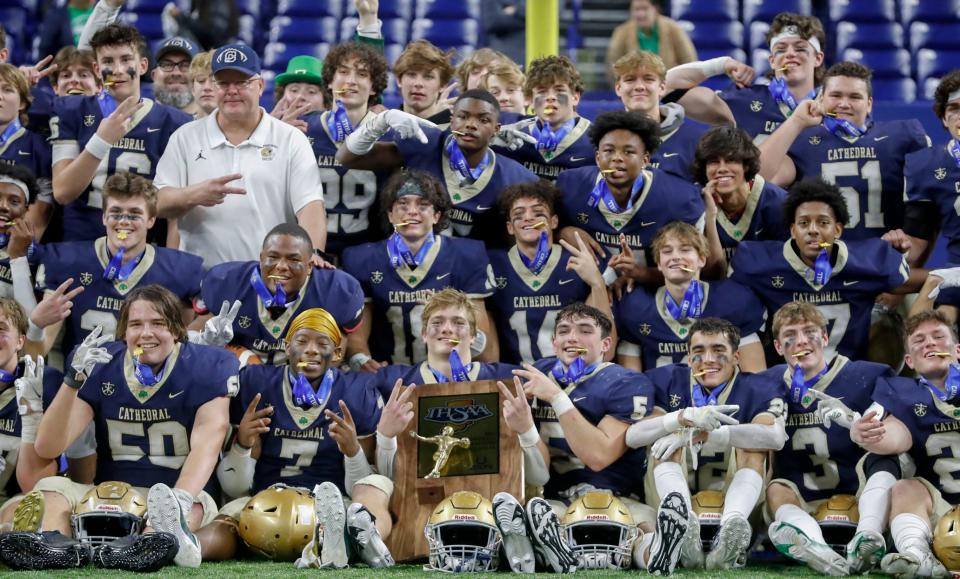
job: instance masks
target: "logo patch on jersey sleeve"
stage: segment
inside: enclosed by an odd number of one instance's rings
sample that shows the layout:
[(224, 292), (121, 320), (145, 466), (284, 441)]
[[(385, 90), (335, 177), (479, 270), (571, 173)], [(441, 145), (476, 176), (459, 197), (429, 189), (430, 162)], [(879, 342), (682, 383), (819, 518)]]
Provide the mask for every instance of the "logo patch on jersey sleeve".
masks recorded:
[(85, 286), (89, 286), (93, 281), (93, 277), (92, 273), (88, 272), (81, 272), (80, 277), (81, 284)]
[(921, 417), (925, 416), (927, 412), (927, 405), (922, 403), (918, 403), (914, 405), (914, 411), (916, 416)]
[(380, 271), (374, 270), (376, 271), (371, 272), (370, 277), (372, 283), (377, 284), (381, 283), (383, 280), (383, 273)]
[(944, 180), (947, 174), (947, 170), (943, 167), (938, 167), (938, 168), (934, 170), (934, 177), (938, 180)]
[(238, 320), (238, 324), (241, 328), (246, 329), (251, 326), (252, 320), (249, 316), (240, 316)]
[(751, 111), (756, 112), (754, 113), (759, 112), (761, 111), (763, 107), (763, 103), (759, 100), (755, 100), (751, 102), (750, 107)]
[(772, 284), (774, 288), (782, 288), (784, 285), (784, 278), (781, 276), (773, 276), (771, 280)]
[(116, 392), (116, 388), (114, 384), (110, 382), (103, 382), (101, 386), (101, 391), (103, 395), (108, 397), (113, 395)]

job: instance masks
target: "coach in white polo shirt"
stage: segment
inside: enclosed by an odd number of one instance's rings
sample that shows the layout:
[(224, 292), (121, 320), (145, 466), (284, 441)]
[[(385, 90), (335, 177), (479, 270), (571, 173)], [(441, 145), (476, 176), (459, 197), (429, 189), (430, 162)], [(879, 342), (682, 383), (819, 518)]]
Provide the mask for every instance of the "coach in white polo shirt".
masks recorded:
[(243, 44), (232, 44), (217, 49), (212, 60), (212, 70), (216, 86), (218, 109), (212, 114), (184, 125), (173, 134), (159, 162), (154, 183), (159, 188), (159, 216), (178, 220), (181, 250), (203, 257), (205, 269), (226, 261), (258, 260), (261, 242), (269, 230), (280, 223), (297, 221), (309, 233), (315, 250), (324, 250), (326, 241), (326, 217), (319, 169), (309, 141), (301, 131), (269, 115), (258, 104), (265, 85), (260, 75), (260, 59), (254, 50)]

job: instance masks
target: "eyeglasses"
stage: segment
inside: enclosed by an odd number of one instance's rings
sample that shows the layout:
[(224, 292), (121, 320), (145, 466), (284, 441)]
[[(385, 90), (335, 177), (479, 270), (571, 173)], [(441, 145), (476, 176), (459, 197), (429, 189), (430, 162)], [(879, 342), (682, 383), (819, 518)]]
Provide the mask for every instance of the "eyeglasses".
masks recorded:
[(136, 214), (118, 213), (109, 213), (105, 215), (107, 220), (113, 223), (118, 223), (123, 221), (127, 221), (131, 223), (138, 223), (144, 220), (144, 216)]
[(157, 67), (166, 72), (172, 72), (175, 68), (182, 72), (187, 72), (190, 67), (190, 60), (185, 60), (176, 62), (165, 60), (158, 62)]
[(232, 88), (236, 88), (238, 91), (242, 91), (251, 87), (252, 84), (260, 80), (260, 76), (255, 76), (243, 81), (223, 81), (215, 80), (214, 83), (220, 90), (227, 91)]

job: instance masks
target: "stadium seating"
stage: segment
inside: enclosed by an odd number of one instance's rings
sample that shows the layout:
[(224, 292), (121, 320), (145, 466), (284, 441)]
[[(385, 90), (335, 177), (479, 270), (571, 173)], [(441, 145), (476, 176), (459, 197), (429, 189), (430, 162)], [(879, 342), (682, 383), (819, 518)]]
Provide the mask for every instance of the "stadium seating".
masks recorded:
[(847, 21), (862, 22), (896, 22), (896, 4), (894, 0), (831, 0), (828, 4), (828, 15), (831, 22)]
[(462, 45), (469, 45), (474, 46), (478, 43), (479, 26), (477, 21), (472, 19), (462, 20), (442, 20), (418, 19), (413, 21), (411, 32), (411, 39), (414, 40), (423, 38), (444, 49)]
[(338, 20), (332, 17), (314, 18), (278, 16), (271, 21), (269, 37), (269, 42), (274, 43), (336, 43), (338, 36)]
[(909, 24), (918, 21), (933, 23), (960, 22), (960, 0), (901, 0), (902, 23)]
[(875, 78), (910, 78), (910, 52), (902, 48), (859, 49), (851, 48), (844, 51), (841, 55), (841, 59), (861, 63), (871, 68)]
[(699, 52), (703, 49), (716, 49), (729, 50), (741, 48), (743, 36), (743, 24), (735, 21), (727, 22), (699, 21), (695, 22), (687, 21), (678, 22), (688, 34)]
[(671, 4), (671, 17), (677, 20), (704, 21), (718, 22), (723, 21), (739, 21), (739, 9), (737, 0), (674, 0)]
[(416, 11), (415, 18), (420, 19), (447, 20), (476, 19), (480, 19), (480, 0), (419, 0)]
[(328, 52), (330, 45), (326, 43), (315, 44), (311, 43), (299, 44), (267, 43), (264, 53), (263, 66), (277, 72), (283, 72), (290, 59), (298, 55), (312, 55), (320, 58)]
[(169, 0), (127, 0), (125, 7), (126, 10), (138, 13), (148, 12), (159, 13), (163, 11), (164, 7)]
[(339, 18), (342, 14), (342, 3), (335, 1), (301, 0), (279, 0), (277, 7), (277, 14), (294, 17), (310, 17), (314, 18), (327, 17), (332, 17)]
[[(408, 21), (399, 18), (395, 19), (382, 20), (382, 33), (384, 38), (385, 44), (406, 44), (408, 41)], [(348, 40), (354, 36), (358, 22), (358, 18), (354, 17), (343, 18), (340, 24), (340, 37), (341, 41)]]
[(136, 27), (145, 38), (149, 39), (157, 39), (163, 37), (163, 31), (161, 17), (159, 13), (151, 13), (145, 12), (141, 13), (125, 12), (120, 15), (121, 20)]
[(902, 25), (896, 22), (874, 23), (858, 23), (843, 21), (836, 24), (836, 49), (838, 54), (849, 48), (867, 49), (890, 48), (904, 48), (904, 34)]
[(954, 69), (958, 68), (958, 63), (960, 63), (960, 47), (953, 50), (944, 50), (922, 49), (916, 52), (916, 59), (917, 81), (922, 84), (931, 78), (939, 78)]
[(790, 12), (808, 15), (812, 13), (812, 4), (811, 0), (744, 0), (743, 7), (743, 22), (747, 24), (759, 21), (769, 24), (780, 12)]
[(917, 97), (917, 85), (913, 79), (909, 78), (877, 78), (872, 81), (873, 97), (875, 101), (887, 101), (894, 102), (911, 103), (915, 101)]
[(747, 50), (755, 50), (759, 49), (768, 50), (769, 46), (766, 37), (770, 27), (768, 22), (756, 21), (749, 24), (749, 36), (747, 43), (744, 47)]
[(914, 53), (921, 49), (948, 49), (957, 47), (960, 36), (960, 22), (931, 23), (920, 21), (915, 21), (910, 26), (910, 46)]

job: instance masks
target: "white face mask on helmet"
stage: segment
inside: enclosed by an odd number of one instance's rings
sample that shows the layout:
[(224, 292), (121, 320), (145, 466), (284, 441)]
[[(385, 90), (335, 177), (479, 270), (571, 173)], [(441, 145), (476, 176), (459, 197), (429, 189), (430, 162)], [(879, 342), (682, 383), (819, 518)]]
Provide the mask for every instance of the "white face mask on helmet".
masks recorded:
[(429, 547), (429, 568), (436, 570), (450, 572), (483, 572), (496, 570), (502, 538), (496, 526), (491, 502), (477, 493), (469, 491), (458, 491), (440, 502), (431, 514), (424, 529)]
[(631, 514), (623, 501), (606, 491), (590, 491), (574, 499), (561, 520), (565, 535), (577, 558), (579, 569), (614, 569), (629, 568), (632, 560), (632, 546), (638, 535), (638, 529)]

